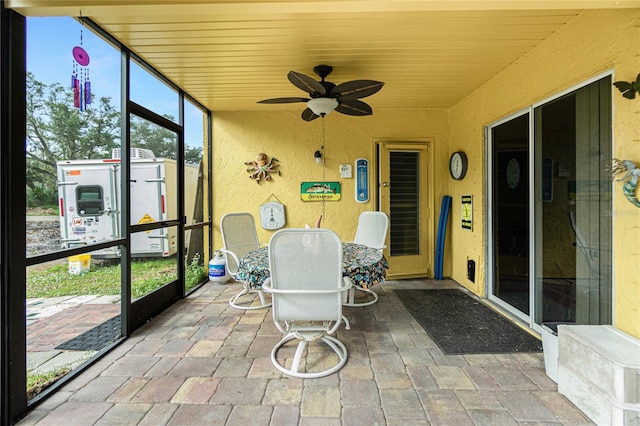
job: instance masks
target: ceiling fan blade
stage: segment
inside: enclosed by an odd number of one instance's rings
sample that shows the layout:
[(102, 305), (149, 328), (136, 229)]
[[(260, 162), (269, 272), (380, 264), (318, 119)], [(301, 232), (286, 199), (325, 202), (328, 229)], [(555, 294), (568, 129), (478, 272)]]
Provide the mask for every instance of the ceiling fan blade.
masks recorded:
[(289, 103), (302, 102), (306, 102), (310, 100), (309, 98), (293, 97), (287, 97), (283, 98), (279, 98), (267, 99), (259, 101), (256, 103), (272, 104)]
[(341, 101), (344, 100), (353, 100), (369, 96), (379, 91), (385, 83), (372, 80), (355, 80), (339, 84), (331, 90), (331, 96)]
[(373, 112), (371, 107), (367, 104), (361, 101), (357, 100), (349, 100), (347, 101), (341, 102), (335, 110), (339, 112), (344, 114), (356, 116), (360, 116), (371, 115)]
[(306, 121), (311, 121), (319, 117), (319, 116), (314, 113), (313, 112), (310, 108), (306, 108), (302, 113), (301, 118)]
[(312, 95), (318, 95), (313, 97), (322, 96), (326, 94), (326, 90), (324, 86), (319, 82), (310, 77), (300, 73), (294, 71), (290, 71), (287, 76), (290, 82), (300, 89)]

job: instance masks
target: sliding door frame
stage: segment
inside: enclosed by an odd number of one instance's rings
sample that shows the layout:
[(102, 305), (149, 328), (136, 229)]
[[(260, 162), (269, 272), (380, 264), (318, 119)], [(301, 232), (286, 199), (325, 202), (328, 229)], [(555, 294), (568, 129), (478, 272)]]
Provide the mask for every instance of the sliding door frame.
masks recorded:
[[(613, 70), (608, 70), (535, 103), (512, 114), (489, 124), (484, 129), (485, 151), (485, 207), (486, 217), (485, 238), (487, 246), (486, 253), (485, 296), (488, 300), (510, 314), (526, 323), (532, 329), (538, 332), (542, 331), (541, 325), (536, 322), (536, 314), (539, 310), (535, 303), (542, 301), (536, 299), (536, 257), (537, 230), (540, 226), (541, 215), (536, 204), (536, 188), (537, 180), (541, 179), (540, 173), (536, 173), (536, 164), (535, 159), (537, 147), (535, 141), (535, 120), (534, 113), (537, 108), (576, 91), (606, 77), (613, 77)], [(527, 315), (493, 295), (496, 277), (494, 266), (495, 262), (495, 236), (493, 232), (493, 222), (495, 218), (493, 202), (493, 152), (492, 129), (499, 125), (506, 123), (525, 114), (529, 114), (529, 219), (529, 314)], [(612, 281), (611, 295), (612, 301), (615, 300), (615, 282)], [(615, 304), (612, 304), (612, 323), (615, 323)], [(611, 137), (612, 151), (615, 146), (615, 141), (613, 133)], [(613, 228), (611, 239), (615, 241), (615, 228)], [(615, 277), (615, 272), (612, 265), (612, 276)], [(613, 122), (613, 101), (611, 115)], [(615, 202), (615, 191), (612, 196)]]
[[(495, 260), (496, 235), (493, 233), (495, 217), (493, 202), (494, 191), (493, 166), (493, 160), (494, 151), (492, 133), (493, 128), (528, 114), (529, 133), (528, 154), (528, 168), (530, 175), (528, 183), (529, 216), (528, 221), (529, 243), (528, 249), (530, 258), (533, 249), (534, 221), (534, 214), (532, 210), (533, 202), (534, 179), (530, 178), (533, 169), (534, 155), (532, 151), (532, 142), (533, 134), (532, 123), (533, 108), (530, 106), (490, 124), (485, 127), (485, 148), (486, 156), (485, 160), (486, 204), (485, 208), (486, 214), (486, 239), (487, 243), (486, 258), (486, 292), (485, 297), (490, 301), (519, 319), (530, 325), (530, 316), (518, 310), (498, 297), (493, 295), (496, 281)], [(530, 259), (528, 267), (529, 279), (529, 305), (533, 306), (531, 286), (532, 268), (533, 263)]]

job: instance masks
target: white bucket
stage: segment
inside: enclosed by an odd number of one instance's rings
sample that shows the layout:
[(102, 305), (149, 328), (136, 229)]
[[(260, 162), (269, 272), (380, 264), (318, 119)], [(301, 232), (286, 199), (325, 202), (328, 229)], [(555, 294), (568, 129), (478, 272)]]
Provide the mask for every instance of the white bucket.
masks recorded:
[(208, 272), (209, 280), (213, 282), (223, 283), (227, 282), (230, 278), (227, 272), (226, 267), (225, 256), (219, 251), (214, 252), (214, 258), (211, 259), (208, 264)]
[(556, 332), (542, 323), (541, 327), (542, 331), (541, 332), (545, 369), (547, 376), (557, 383), (558, 379), (558, 337)]
[(576, 323), (572, 322), (547, 322), (541, 324), (541, 332), (545, 369), (546, 373), (554, 382), (558, 383), (558, 358), (559, 354), (558, 333), (558, 325), (565, 324), (569, 325)]

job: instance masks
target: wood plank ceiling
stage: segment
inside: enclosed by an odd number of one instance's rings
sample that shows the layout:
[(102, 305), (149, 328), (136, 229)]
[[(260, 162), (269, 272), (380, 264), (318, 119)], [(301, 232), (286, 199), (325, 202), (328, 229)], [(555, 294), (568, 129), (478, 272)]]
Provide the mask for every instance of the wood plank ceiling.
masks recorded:
[(273, 1), (137, 0), (6, 0), (6, 6), (26, 16), (83, 16), (91, 19), (211, 110), (249, 110), (300, 109), (300, 104), (267, 105), (255, 103), (260, 99), (306, 95), (287, 80), (287, 72), (292, 70), (315, 77), (313, 67), (319, 64), (331, 64), (335, 70), (326, 80), (336, 83), (358, 79), (371, 79), (386, 82), (382, 91), (365, 100), (372, 108), (447, 108), (512, 64), (587, 8), (638, 7), (638, 0), (601, 1), (485, 0), (386, 0), (372, 1), (324, 0)]

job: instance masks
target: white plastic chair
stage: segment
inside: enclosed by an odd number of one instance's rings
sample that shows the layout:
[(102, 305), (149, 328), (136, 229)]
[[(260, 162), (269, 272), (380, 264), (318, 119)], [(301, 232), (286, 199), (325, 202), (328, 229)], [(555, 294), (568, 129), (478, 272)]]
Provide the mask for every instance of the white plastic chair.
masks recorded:
[(355, 236), (353, 243), (361, 244), (383, 251), (386, 247), (386, 240), (389, 224), (388, 216), (383, 212), (379, 211), (365, 211), (360, 214)]
[[(238, 266), (242, 257), (250, 251), (261, 247), (261, 243), (259, 242), (253, 216), (248, 213), (229, 213), (222, 217), (220, 226), (224, 248), (220, 250), (224, 253), (228, 272), (235, 280), (238, 270)], [(237, 309), (250, 310), (267, 308), (271, 306), (260, 287), (253, 287), (248, 283), (243, 281), (243, 290), (232, 297), (229, 301), (230, 306)], [(254, 293), (259, 296), (260, 304), (256, 305), (238, 301), (239, 298)]]
[[(378, 211), (365, 211), (360, 214), (354, 240), (353, 243), (361, 244), (379, 250), (381, 253), (386, 247), (386, 240), (389, 224), (388, 216), (384, 212)], [(355, 285), (349, 290), (344, 306), (368, 306), (378, 302), (378, 296), (374, 291)], [(356, 290), (362, 291), (371, 297), (362, 302), (356, 302), (355, 295)]]
[[(284, 229), (276, 232), (272, 237), (269, 244), (270, 277), (265, 281), (262, 287), (265, 292), (272, 294), (272, 312), (275, 325), (284, 336), (272, 349), (271, 360), (275, 367), (284, 374), (300, 378), (315, 378), (329, 375), (337, 371), (347, 362), (347, 350), (343, 343), (333, 336), (343, 320), (342, 303), (344, 293), (352, 287), (350, 277), (343, 277), (342, 244), (336, 233), (327, 229), (308, 228), (306, 229)], [(278, 359), (279, 350), (291, 340), (299, 340), (292, 360), (287, 360), (282, 356)], [(309, 346), (311, 342), (322, 342), (330, 348), (331, 353), (315, 345)], [(322, 371), (315, 371), (316, 363), (322, 367)]]

